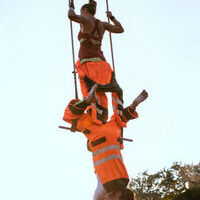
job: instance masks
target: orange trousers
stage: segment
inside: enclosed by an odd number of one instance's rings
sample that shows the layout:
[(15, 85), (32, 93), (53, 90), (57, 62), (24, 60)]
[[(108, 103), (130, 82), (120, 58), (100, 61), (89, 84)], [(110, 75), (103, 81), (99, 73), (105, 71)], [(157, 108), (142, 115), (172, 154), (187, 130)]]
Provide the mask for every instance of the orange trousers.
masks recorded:
[(122, 123), (124, 123), (122, 118), (121, 117), (122, 112), (123, 108), (123, 102), (122, 91), (115, 79), (113, 71), (109, 63), (105, 62), (106, 61), (90, 62), (86, 62), (82, 64), (78, 60), (76, 64), (76, 69), (78, 73), (81, 89), (81, 91), (84, 99), (87, 96), (90, 90), (94, 84), (98, 84), (99, 88), (96, 93), (96, 96), (98, 100), (98, 104), (93, 104), (87, 108), (87, 110), (92, 116), (94, 118), (102, 122), (106, 122), (108, 118), (108, 100), (106, 95), (105, 92), (112, 92), (112, 100), (113, 110), (114, 112), (117, 116), (118, 120)]

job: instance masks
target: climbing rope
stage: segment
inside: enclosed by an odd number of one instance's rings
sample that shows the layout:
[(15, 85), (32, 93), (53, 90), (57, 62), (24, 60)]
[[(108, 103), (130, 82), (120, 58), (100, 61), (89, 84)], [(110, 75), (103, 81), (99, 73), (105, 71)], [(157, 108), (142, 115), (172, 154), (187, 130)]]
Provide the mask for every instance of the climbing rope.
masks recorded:
[[(112, 37), (111, 32), (109, 32), (109, 36), (110, 44), (111, 51), (112, 63), (114, 73), (115, 73), (115, 69), (114, 58), (113, 48), (112, 41)], [(106, 0), (106, 6), (108, 12), (109, 10), (108, 0)], [(110, 20), (108, 17), (108, 22), (110, 25)]]
[[(74, 75), (74, 79), (75, 93), (75, 98), (78, 99), (78, 94), (77, 85), (76, 70), (75, 65), (75, 61), (74, 46), (73, 31), (73, 27), (72, 22), (70, 19), (70, 23), (71, 37), (71, 41), (72, 51), (73, 65), (73, 72), (72, 72)], [(70, 4), (70, 0), (69, 0), (69, 4)]]

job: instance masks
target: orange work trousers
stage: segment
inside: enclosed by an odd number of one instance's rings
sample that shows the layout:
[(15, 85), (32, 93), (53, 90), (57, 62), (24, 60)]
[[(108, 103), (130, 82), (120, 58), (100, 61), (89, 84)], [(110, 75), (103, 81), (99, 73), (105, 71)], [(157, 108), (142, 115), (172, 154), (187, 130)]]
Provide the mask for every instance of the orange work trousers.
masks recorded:
[(90, 62), (86, 62), (82, 64), (79, 60), (76, 64), (76, 69), (78, 73), (79, 77), (80, 84), (83, 97), (84, 98), (87, 96), (90, 90), (94, 84), (98, 84), (99, 88), (96, 93), (96, 96), (98, 100), (98, 104), (93, 104), (87, 108), (87, 110), (92, 116), (94, 118), (101, 121), (102, 122), (106, 122), (108, 118), (108, 100), (106, 95), (105, 92), (112, 92), (112, 100), (113, 110), (114, 112), (117, 116), (118, 120), (122, 122), (123, 123), (121, 116), (123, 108), (123, 102), (122, 91), (115, 79), (113, 71), (109, 63), (105, 62), (106, 61)]

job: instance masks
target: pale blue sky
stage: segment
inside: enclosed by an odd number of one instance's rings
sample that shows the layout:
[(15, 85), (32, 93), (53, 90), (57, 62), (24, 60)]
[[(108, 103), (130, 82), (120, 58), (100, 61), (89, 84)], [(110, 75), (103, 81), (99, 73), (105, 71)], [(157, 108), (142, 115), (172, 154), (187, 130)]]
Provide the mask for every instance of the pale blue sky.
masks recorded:
[[(58, 125), (66, 125), (62, 118), (65, 107), (69, 100), (74, 97), (74, 91), (72, 71), (72, 60), (69, 21), (67, 17), (67, 7), (68, 1), (54, 0), (17, 0), (0, 0), (0, 123), (0, 199), (5, 200), (46, 200), (85, 200), (92, 199), (93, 192), (96, 186), (96, 179), (93, 168), (91, 155), (86, 149), (86, 139), (80, 134), (75, 134), (58, 129)], [(168, 167), (175, 161), (181, 161), (185, 163), (198, 163), (200, 150), (200, 128), (199, 124), (200, 104), (200, 90), (200, 0), (129, 0), (123, 1), (109, 0), (110, 9), (115, 17), (121, 22), (125, 30), (123, 34), (113, 35), (113, 42), (117, 79), (124, 91), (125, 104), (128, 105), (143, 88), (149, 91), (149, 98), (138, 110), (140, 118), (130, 123), (125, 131), (125, 136), (133, 139), (134, 143), (125, 143), (125, 148), (123, 152), (124, 161), (131, 177), (135, 177), (137, 173), (147, 170), (154, 172), (164, 167)], [(97, 17), (106, 21), (105, 10), (105, 1), (98, 0), (98, 6)], [(106, 34), (103, 47), (107, 61), (111, 63), (108, 35)], [(76, 37), (79, 29), (79, 25), (74, 25), (74, 31), (76, 55), (79, 47)], [(81, 5), (87, 2), (83, 0), (74, 1), (78, 13)]]

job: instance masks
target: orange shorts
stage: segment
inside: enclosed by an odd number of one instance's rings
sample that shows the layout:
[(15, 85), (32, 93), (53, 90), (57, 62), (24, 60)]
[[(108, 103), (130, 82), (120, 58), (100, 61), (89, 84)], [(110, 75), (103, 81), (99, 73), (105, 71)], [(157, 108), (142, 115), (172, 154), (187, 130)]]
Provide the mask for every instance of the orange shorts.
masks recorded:
[[(84, 99), (88, 94), (93, 85), (96, 83), (100, 85), (106, 85), (110, 84), (113, 73), (113, 71), (109, 63), (105, 62), (106, 61), (91, 62), (89, 61), (82, 64), (78, 60), (76, 63), (76, 69), (78, 73), (81, 89), (82, 94)], [(107, 121), (108, 117), (108, 100), (106, 95), (105, 92), (96, 92), (96, 96), (98, 100), (98, 104), (93, 104), (90, 106), (88, 106), (87, 110), (90, 111), (93, 118), (99, 120), (103, 122)], [(116, 117), (120, 119), (118, 120), (121, 121), (120, 116), (118, 116), (119, 113), (119, 109), (118, 111), (119, 106), (117, 102), (118, 102), (119, 96), (114, 92), (112, 92), (112, 101), (114, 113), (117, 115)], [(121, 102), (121, 106), (123, 106), (123, 102)]]
[(77, 61), (76, 65), (76, 69), (78, 73), (80, 81), (81, 87), (81, 91), (84, 98), (87, 96), (88, 92), (87, 86), (85, 85), (84, 80), (85, 76), (86, 76), (91, 80), (92, 80), (96, 83), (102, 85), (108, 84), (110, 82), (113, 70), (112, 69), (109, 63), (105, 62), (106, 61), (90, 62), (86, 62), (82, 64), (81, 65), (80, 61)]

